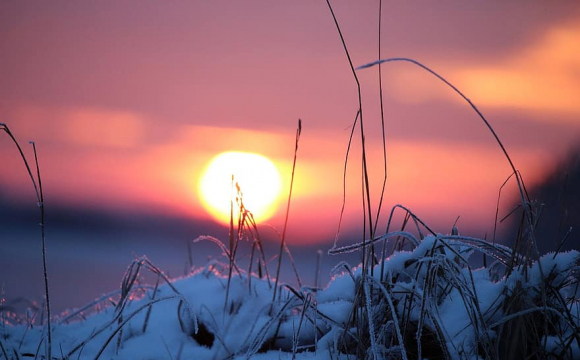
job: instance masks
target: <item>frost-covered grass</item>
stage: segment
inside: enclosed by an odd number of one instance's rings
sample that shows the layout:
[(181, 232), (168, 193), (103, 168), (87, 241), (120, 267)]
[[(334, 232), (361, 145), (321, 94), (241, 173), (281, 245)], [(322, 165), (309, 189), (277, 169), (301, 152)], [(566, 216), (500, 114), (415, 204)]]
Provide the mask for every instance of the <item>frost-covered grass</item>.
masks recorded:
[[(0, 359), (48, 358), (57, 359), (426, 359), (580, 359), (580, 253), (575, 251), (537, 256), (532, 251), (535, 239), (527, 221), (536, 218), (530, 204), (524, 202), (523, 225), (513, 249), (493, 242), (460, 235), (454, 227), (451, 235), (437, 234), (408, 209), (398, 204), (391, 210), (386, 234), (342, 247), (332, 247), (330, 254), (361, 250), (363, 262), (353, 270), (346, 264), (339, 264), (330, 283), (323, 289), (280, 284), (271, 276), (257, 226), (238, 193), (239, 218), (231, 219), (228, 245), (215, 238), (204, 235), (196, 241), (210, 241), (221, 247), (224, 262), (215, 261), (181, 279), (170, 279), (144, 256), (129, 265), (119, 289), (79, 309), (54, 316), (48, 315), (49, 305), (17, 315), (2, 307), (0, 313)], [(251, 247), (249, 267), (243, 270), (236, 257), (239, 245)], [(401, 209), (406, 213), (399, 231), (390, 231), (394, 211)], [(138, 283), (143, 270), (151, 272), (159, 278), (155, 286)], [(482, 268), (473, 269), (469, 259), (474, 256), (486, 259)], [(291, 258), (289, 250), (281, 239), (281, 248)], [(410, 224), (416, 225), (412, 232), (405, 228)], [(2, 128), (11, 136), (6, 124)], [(50, 292), (46, 281), (46, 295)]]
[[(410, 233), (396, 232), (376, 239), (378, 243), (387, 239), (406, 243), (375, 266), (373, 271), (364, 275), (360, 266), (352, 270), (345, 265), (324, 289), (303, 288), (297, 289), (280, 283), (276, 300), (272, 301), (274, 281), (267, 277), (235, 269), (229, 279), (229, 263), (213, 262), (184, 278), (169, 279), (145, 258), (136, 259), (129, 267), (122, 282), (121, 290), (80, 310), (64, 313), (53, 319), (53, 357), (60, 359), (264, 359), (483, 359), (580, 359), (580, 304), (578, 296), (580, 253), (576, 251), (557, 254), (551, 253), (525, 265), (510, 267), (511, 249), (482, 240), (456, 235), (429, 235), (417, 240)], [(1, 353), (6, 359), (43, 358), (46, 327), (30, 318), (4, 313), (0, 335)], [(136, 286), (140, 271), (152, 271), (159, 275), (160, 283), (153, 287)], [(489, 266), (472, 270), (468, 261), (469, 256), (482, 252), (494, 259)]]
[[(360, 85), (337, 20), (327, 0), (357, 85), (359, 105), (354, 123), (360, 125), (365, 218), (363, 226), (371, 236), (359, 243), (337, 248), (335, 243), (330, 253), (361, 251), (361, 264), (353, 269), (346, 263), (338, 264), (329, 283), (324, 289), (301, 286), (297, 275), (298, 289), (271, 278), (257, 226), (238, 193), (239, 219), (231, 219), (228, 244), (209, 236), (200, 237), (197, 241), (211, 241), (221, 248), (225, 260), (212, 262), (183, 278), (170, 279), (144, 256), (130, 264), (118, 290), (106, 295), (83, 307), (54, 316), (50, 314), (48, 275), (44, 272), (46, 305), (19, 315), (0, 307), (0, 359), (170, 359), (265, 359), (488, 359), (493, 360), (538, 359), (580, 359), (580, 252), (537, 254), (534, 232), (537, 217), (520, 175), (494, 130), (474, 104), (452, 84), (423, 64), (409, 58), (393, 58), (376, 61), (361, 68), (377, 65), (380, 73), (381, 63), (406, 62), (419, 67), (438, 78), (466, 101), (490, 130), (513, 170), (521, 198), (522, 226), (512, 248), (482, 239), (459, 235), (454, 227), (451, 235), (437, 234), (409, 210), (399, 205), (393, 207), (385, 235), (375, 235), (386, 182), (386, 147), (382, 193), (373, 219), (367, 170)], [(0, 125), (18, 147), (36, 191), (43, 220), (44, 214), (41, 180), (37, 161), (35, 178), (20, 146), (5, 124)], [(248, 270), (237, 264), (236, 253), (246, 239), (251, 249)], [(403, 208), (406, 216), (400, 230), (389, 232), (393, 211)], [(292, 258), (284, 240), (287, 221), (281, 238), (275, 274), (279, 274), (283, 252)], [(138, 284), (143, 270), (157, 274), (158, 280), (154, 286)], [(484, 258), (483, 267), (472, 268), (472, 257)], [(404, 228), (410, 223), (417, 225), (412, 233)], [(295, 141), (297, 152), (300, 123)]]
[[(491, 359), (495, 360), (528, 359), (580, 359), (580, 252), (537, 254), (536, 241), (533, 231), (537, 217), (518, 173), (514, 170), (522, 199), (522, 226), (512, 248), (482, 239), (463, 236), (454, 228), (451, 235), (437, 234), (408, 209), (400, 205), (393, 207), (384, 236), (375, 236), (371, 217), (363, 224), (372, 236), (362, 242), (328, 250), (332, 254), (361, 251), (361, 264), (353, 269), (343, 263), (336, 267), (332, 281), (323, 289), (301, 286), (297, 275), (298, 288), (279, 283), (269, 269), (257, 226), (250, 211), (244, 207), (240, 191), (235, 197), (240, 217), (230, 220), (230, 235), (227, 244), (210, 236), (199, 237), (196, 241), (210, 241), (221, 247), (224, 262), (215, 261), (183, 278), (170, 279), (144, 256), (130, 264), (118, 290), (78, 309), (55, 316), (50, 315), (48, 277), (45, 271), (45, 291), (47, 303), (41, 308), (16, 315), (4, 307), (0, 308), (0, 359), (209, 359)], [(35, 178), (19, 145), (5, 124), (0, 127), (10, 136), (20, 152), (38, 195), (43, 219), (42, 190), (37, 161)], [(236, 254), (242, 243), (251, 247), (248, 268), (244, 270), (237, 262)], [(406, 213), (399, 231), (389, 231), (394, 212), (400, 208)], [(283, 252), (292, 260), (282, 232), (275, 274), (279, 273)], [(143, 270), (157, 275), (159, 281), (153, 286), (138, 283)], [(482, 267), (474, 269), (470, 257), (485, 258)], [(413, 232), (406, 230), (408, 224), (415, 224)], [(356, 118), (363, 122), (360, 108)], [(298, 149), (299, 126), (296, 143)]]

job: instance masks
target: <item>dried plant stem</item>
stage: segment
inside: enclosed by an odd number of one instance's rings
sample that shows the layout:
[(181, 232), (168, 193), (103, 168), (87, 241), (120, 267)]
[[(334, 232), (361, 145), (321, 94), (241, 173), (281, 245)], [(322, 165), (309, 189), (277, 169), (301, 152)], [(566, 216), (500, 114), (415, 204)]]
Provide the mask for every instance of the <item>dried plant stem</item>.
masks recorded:
[(352, 125), (346, 152), (343, 170), (343, 175), (342, 184), (343, 189), (341, 210), (339, 216), (338, 224), (332, 249), (337, 248), (338, 237), (339, 237), (345, 210), (346, 204), (346, 178), (348, 163), (349, 156), (353, 138), (354, 137), (354, 133), (360, 112), (357, 110), (354, 121)]
[(52, 322), (49, 291), (48, 274), (47, 270), (46, 253), (45, 224), (45, 213), (43, 193), (41, 177), (35, 143), (31, 141), (32, 147), (33, 147), (34, 157), (37, 173), (39, 193), (40, 198), (39, 205), (41, 217), (40, 228), (41, 226), (42, 249), (43, 269), (47, 316), (47, 332), (48, 350), (47, 359), (52, 359), (51, 355), (52, 349), (52, 343), (51, 320)]
[(5, 358), (6, 359), (8, 360), (9, 359), (5, 349), (1, 340), (0, 341), (0, 348), (2, 351), (2, 353)]
[[(70, 320), (76, 316), (83, 317), (82, 313), (91, 308), (96, 306), (103, 301), (111, 298), (121, 293), (123, 291), (120, 289), (107, 293), (103, 295), (79, 309), (75, 310), (69, 314), (65, 317), (60, 319), (58, 322), (59, 325), (67, 324), (69, 320)], [(133, 287), (133, 288), (137, 290), (152, 289), (156, 289), (152, 286), (148, 285), (138, 285)]]
[(320, 288), (319, 285), (320, 272), (321, 262), (322, 252), (321, 250), (317, 250), (316, 263), (315, 273), (314, 280), (314, 286), (317, 290)]
[(26, 157), (18, 142), (6, 124), (0, 122), (0, 130), (4, 130), (16, 146), (24, 163), (34, 187), (40, 212), (41, 241), (43, 266), (44, 284), (46, 301), (47, 321), (47, 358), (52, 360), (52, 349), (51, 312), (49, 291), (48, 276), (46, 260), (45, 220), (44, 202), (40, 172), (35, 142), (29, 141), (33, 148), (38, 184), (38, 186)]
[(499, 209), (501, 196), (502, 190), (508, 182), (509, 181), (511, 177), (515, 175), (515, 173), (512, 173), (504, 182), (500, 187), (498, 192), (498, 196), (497, 200), (495, 217), (494, 221), (494, 225), (492, 241), (495, 245), (497, 227), (498, 221)]
[[(382, 75), (382, 65), (378, 64), (379, 97), (380, 101), (381, 130), (382, 130), (383, 159), (383, 181), (376, 215), (375, 220), (375, 226), (372, 233), (376, 234), (376, 229), (379, 221), (380, 213), (382, 208), (386, 186), (388, 170), (387, 169), (386, 135), (385, 129), (384, 106), (383, 96)], [(378, 34), (378, 58), (381, 59), (381, 41), (382, 19), (382, 0), (380, 0), (379, 3)]]
[(357, 67), (356, 70), (368, 68), (377, 65), (388, 62), (407, 62), (415, 65), (430, 73), (444, 83), (466, 101), (477, 114), (491, 133), (505, 156), (514, 174), (515, 174), (521, 201), (523, 206), (527, 222), (530, 230), (530, 234), (536, 255), (539, 255), (535, 241), (533, 228), (534, 226), (534, 217), (529, 205), (530, 203), (528, 198), (525, 193), (525, 189), (523, 181), (506, 149), (493, 128), (481, 112), (470, 99), (465, 96), (459, 89), (443, 77), (430, 68), (415, 60), (409, 58), (399, 57), (395, 58), (381, 59), (374, 62)]
[(234, 186), (234, 176), (232, 173), (231, 182), (230, 207), (230, 217), (229, 240), (229, 253), (228, 251), (229, 257), (228, 278), (225, 298), (224, 303), (224, 313), (226, 312), (229, 295), (233, 267), (235, 262), (234, 255), (235, 240), (234, 239), (234, 224), (233, 226), (234, 213), (233, 208), (234, 208), (232, 195)]
[[(339, 35), (353, 75), (356, 83), (358, 95), (358, 100), (359, 124), (361, 135), (363, 181), (364, 191), (366, 195), (366, 215), (363, 221), (366, 225), (367, 218), (368, 216), (369, 233), (370, 231), (369, 237), (374, 239), (374, 230), (371, 207), (370, 195), (370, 191), (368, 171), (366, 156), (365, 135), (364, 128), (362, 106), (362, 96), (360, 83), (357, 75), (339, 24), (329, 0), (326, 0), (328, 7), (330, 11)], [(362, 250), (362, 260), (363, 272), (365, 272), (368, 267), (366, 256), (366, 243)], [(373, 252), (374, 247), (371, 247), (371, 252)], [(363, 236), (363, 244), (364, 242), (365, 236)]]
[(298, 121), (298, 127), (296, 132), (295, 145), (293, 164), (291, 178), (289, 193), (286, 212), (284, 226), (281, 238), (280, 248), (279, 250), (277, 267), (274, 287), (273, 294), (273, 303), (276, 299), (276, 297), (279, 279), (282, 259), (283, 252), (286, 245), (285, 243), (285, 239), (287, 228), (290, 206), (294, 181), (297, 156), (299, 141), (301, 133), (301, 118)]
[[(149, 320), (152, 310), (152, 306), (149, 306), (149, 307), (146, 313), (142, 329), (142, 333), (144, 333), (146, 332)], [(152, 292), (151, 300), (155, 300), (156, 295), (157, 293), (159, 282), (159, 281), (161, 277), (158, 275), (157, 279), (156, 284)]]

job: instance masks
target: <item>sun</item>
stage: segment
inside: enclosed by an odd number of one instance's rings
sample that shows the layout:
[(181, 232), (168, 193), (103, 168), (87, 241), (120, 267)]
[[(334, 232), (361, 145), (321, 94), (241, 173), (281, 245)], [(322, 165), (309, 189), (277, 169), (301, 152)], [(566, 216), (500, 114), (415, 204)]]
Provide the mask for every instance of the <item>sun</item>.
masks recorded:
[(272, 217), (276, 210), (276, 206), (281, 195), (281, 179), (279, 171), (272, 161), (265, 157), (256, 153), (240, 152), (222, 152), (209, 161), (199, 181), (198, 190), (203, 207), (217, 220), (224, 223), (229, 223), (232, 199), (236, 217), (236, 200), (237, 190), (235, 184), (239, 186), (245, 208), (252, 213), (256, 222), (262, 222)]

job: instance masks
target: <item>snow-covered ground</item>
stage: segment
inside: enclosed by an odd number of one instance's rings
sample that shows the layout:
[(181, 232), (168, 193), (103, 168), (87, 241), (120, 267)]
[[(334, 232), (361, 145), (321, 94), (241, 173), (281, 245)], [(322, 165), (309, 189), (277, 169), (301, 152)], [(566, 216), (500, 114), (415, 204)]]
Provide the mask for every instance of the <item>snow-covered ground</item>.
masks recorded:
[[(295, 288), (280, 284), (274, 301), (274, 281), (267, 277), (248, 276), (244, 271), (234, 269), (229, 277), (229, 264), (213, 262), (184, 278), (170, 280), (145, 258), (138, 259), (129, 266), (120, 290), (80, 309), (60, 314), (52, 319), (52, 358), (63, 359), (307, 359), (400, 358), (405, 359), (450, 357), (456, 359), (501, 358), (511, 341), (530, 342), (517, 337), (521, 330), (514, 330), (514, 324), (536, 323), (543, 354), (580, 359), (578, 280), (580, 255), (577, 251), (546, 255), (527, 266), (511, 267), (510, 262), (523, 260), (513, 257), (509, 248), (462, 236), (427, 236), (418, 242), (410, 234), (398, 233), (409, 240), (410, 250), (395, 252), (363, 277), (361, 267), (352, 270), (343, 264), (325, 289)], [(46, 325), (39, 325), (42, 314), (22, 314), (18, 316), (4, 312), (0, 335), (0, 359), (44, 358), (47, 346)], [(474, 251), (486, 253), (490, 260), (487, 268), (471, 269), (466, 260)], [(158, 285), (143, 286), (136, 281), (141, 271), (151, 271), (159, 275)]]

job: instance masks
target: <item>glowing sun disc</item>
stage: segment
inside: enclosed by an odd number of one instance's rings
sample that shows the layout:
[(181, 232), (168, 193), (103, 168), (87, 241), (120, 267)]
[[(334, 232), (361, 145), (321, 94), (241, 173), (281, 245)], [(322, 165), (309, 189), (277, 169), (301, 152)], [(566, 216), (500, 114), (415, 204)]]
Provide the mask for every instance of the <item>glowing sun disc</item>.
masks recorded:
[(259, 154), (242, 152), (224, 152), (213, 158), (208, 164), (199, 181), (198, 188), (202, 204), (207, 211), (216, 219), (225, 223), (229, 223), (231, 206), (231, 200), (234, 200), (234, 216), (236, 216), (236, 205), (235, 198), (237, 193), (236, 186), (232, 187), (232, 174), (235, 182), (239, 184), (244, 205), (247, 210), (251, 211), (257, 223), (266, 220), (274, 214), (280, 196), (281, 184), (281, 179), (277, 168), (269, 159)]

